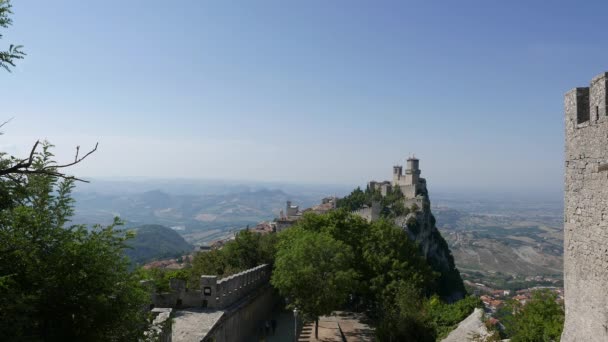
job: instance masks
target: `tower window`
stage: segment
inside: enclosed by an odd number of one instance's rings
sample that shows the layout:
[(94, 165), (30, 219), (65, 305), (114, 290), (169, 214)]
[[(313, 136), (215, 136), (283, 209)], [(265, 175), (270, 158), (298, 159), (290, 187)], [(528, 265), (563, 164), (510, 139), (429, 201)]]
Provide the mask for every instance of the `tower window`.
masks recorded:
[(599, 106), (596, 106), (595, 109), (595, 120), (598, 121), (599, 119)]

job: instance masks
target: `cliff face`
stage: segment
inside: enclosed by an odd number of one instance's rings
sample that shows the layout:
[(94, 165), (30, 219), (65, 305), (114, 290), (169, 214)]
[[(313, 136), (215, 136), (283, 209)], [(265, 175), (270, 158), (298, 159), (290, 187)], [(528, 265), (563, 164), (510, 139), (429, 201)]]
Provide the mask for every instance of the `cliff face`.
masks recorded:
[(436, 227), (436, 221), (430, 209), (430, 201), (427, 193), (417, 195), (416, 202), (423, 204), (407, 215), (395, 218), (395, 223), (407, 231), (411, 239), (418, 242), (422, 255), (424, 255), (434, 271), (438, 272), (440, 275), (437, 281), (437, 293), (444, 299), (450, 302), (463, 298), (466, 293), (462, 279), (458, 270), (455, 265), (453, 257), (447, 243)]

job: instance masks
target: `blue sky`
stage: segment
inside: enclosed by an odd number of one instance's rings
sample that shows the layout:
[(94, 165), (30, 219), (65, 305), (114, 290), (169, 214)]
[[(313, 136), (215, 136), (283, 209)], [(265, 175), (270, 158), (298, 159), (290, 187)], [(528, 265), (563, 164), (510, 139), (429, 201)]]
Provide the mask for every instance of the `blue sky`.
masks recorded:
[(356, 184), (389, 178), (393, 165), (415, 152), (430, 186), (529, 191), (561, 189), (563, 182), (563, 94), (570, 88), (587, 85), (592, 77), (608, 68), (605, 22), (607, 2), (485, 1), (138, 1), (20, 1), (14, 1), (14, 23), (0, 42), (0, 49), (11, 43), (23, 44), (28, 55), (12, 73), (1, 72), (2, 118), (15, 117), (0, 138), (1, 150), (21, 155), (36, 138), (47, 138), (55, 144), (58, 159), (71, 159), (74, 145), (90, 146), (99, 140), (101, 149), (89, 160), (72, 171), (78, 175), (96, 177), (140, 176), (170, 178), (211, 178), (298, 182)]

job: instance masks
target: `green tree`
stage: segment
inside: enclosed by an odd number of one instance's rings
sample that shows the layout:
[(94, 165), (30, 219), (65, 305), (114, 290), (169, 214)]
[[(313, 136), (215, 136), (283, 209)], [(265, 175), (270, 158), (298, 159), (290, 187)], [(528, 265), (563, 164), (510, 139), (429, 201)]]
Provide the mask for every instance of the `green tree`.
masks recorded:
[[(48, 143), (42, 143), (42, 151), (33, 153), (29, 168), (35, 171), (45, 170), (49, 172), (20, 174), (5, 173), (0, 176), (0, 186), (7, 200), (0, 209), (0, 334), (5, 340), (90, 341), (132, 341), (141, 338), (148, 324), (146, 308), (149, 295), (139, 284), (137, 277), (128, 271), (128, 261), (123, 254), (125, 240), (130, 236), (117, 229), (119, 221), (107, 227), (95, 226), (90, 230), (81, 225), (68, 225), (73, 212), (73, 201), (71, 194), (75, 179), (58, 177), (51, 174), (58, 172)], [(4, 154), (0, 156), (0, 169), (9, 170), (15, 161)]]
[(403, 280), (420, 290), (421, 296), (428, 294), (421, 290), (433, 288), (433, 282), (436, 277), (424, 258), (420, 256), (418, 246), (411, 241), (404, 230), (385, 220), (380, 220), (371, 224), (367, 232), (363, 249), (363, 258), (366, 269), (365, 273), (368, 293), (366, 295), (373, 313), (381, 318), (385, 308), (393, 304)]
[(563, 330), (564, 314), (564, 310), (563, 303), (559, 302), (555, 293), (549, 290), (539, 290), (533, 292), (530, 300), (524, 306), (517, 301), (511, 301), (499, 312), (498, 317), (506, 327), (506, 334), (510, 337), (512, 342), (553, 341), (559, 341)]
[(281, 234), (271, 281), (272, 285), (277, 288), (282, 296), (289, 298), (289, 307), (297, 308), (306, 316), (315, 320), (315, 336), (318, 337), (318, 316), (329, 314), (344, 304), (353, 287), (357, 274), (351, 267), (353, 260), (353, 254), (349, 246), (333, 238), (328, 233), (308, 231), (298, 227), (292, 227)]
[[(0, 67), (1, 67), (10, 72), (11, 71), (10, 67), (15, 67), (15, 60), (22, 59), (25, 55), (25, 53), (21, 51), (22, 45), (13, 45), (12, 43), (6, 51), (0, 51)], [(12, 14), (10, 0), (0, 0), (0, 27), (6, 28), (12, 24), (12, 20), (9, 15)], [(0, 33), (0, 39), (3, 37)]]
[(405, 341), (432, 342), (436, 341), (436, 332), (425, 311), (424, 300), (424, 295), (418, 287), (405, 281), (399, 281), (394, 299), (394, 301), (385, 307), (384, 319), (379, 324), (376, 332), (377, 338), (381, 341)]
[(190, 272), (189, 287), (194, 288), (198, 288), (200, 275), (212, 275), (225, 276), (252, 268), (262, 264), (266, 264), (273, 265), (276, 251), (276, 245), (278, 238), (276, 234), (261, 234), (252, 232), (249, 230), (243, 230), (236, 234), (235, 240), (227, 242), (222, 249), (196, 253), (192, 261), (192, 267), (187, 270)]
[(367, 189), (364, 191), (359, 188), (359, 187), (354, 190), (347, 196), (337, 201), (337, 207), (346, 209), (348, 211), (353, 211), (359, 209), (365, 205), (371, 205), (371, 190)]
[(483, 303), (478, 297), (470, 296), (453, 303), (445, 303), (436, 295), (434, 295), (425, 302), (425, 308), (424, 310), (435, 330), (437, 334), (437, 339), (444, 339), (457, 325), (471, 314), (475, 308), (483, 308)]

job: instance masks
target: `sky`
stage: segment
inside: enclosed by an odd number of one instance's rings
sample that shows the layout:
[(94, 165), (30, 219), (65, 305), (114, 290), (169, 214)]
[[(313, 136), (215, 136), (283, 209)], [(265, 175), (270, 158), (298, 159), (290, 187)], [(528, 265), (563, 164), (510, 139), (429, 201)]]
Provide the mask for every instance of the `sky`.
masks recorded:
[(106, 178), (119, 177), (186, 178), (344, 184), (362, 184), (371, 179), (391, 179), (392, 167), (414, 153), (432, 192), (433, 187), (467, 188), (518, 191), (561, 191), (564, 181), (563, 95), (570, 88), (587, 85), (593, 76), (608, 70), (608, 46), (604, 26), (608, 3), (604, 1), (383, 1), (62, 1), (13, 0), (13, 26), (1, 32), (0, 51), (12, 44), (22, 44), (27, 55), (11, 73), (0, 72), (0, 119), (13, 118), (0, 137), (0, 151), (24, 156), (37, 138), (52, 141), (59, 162), (72, 160), (75, 145), (83, 150), (99, 142), (99, 150), (70, 172), (82, 177)]

